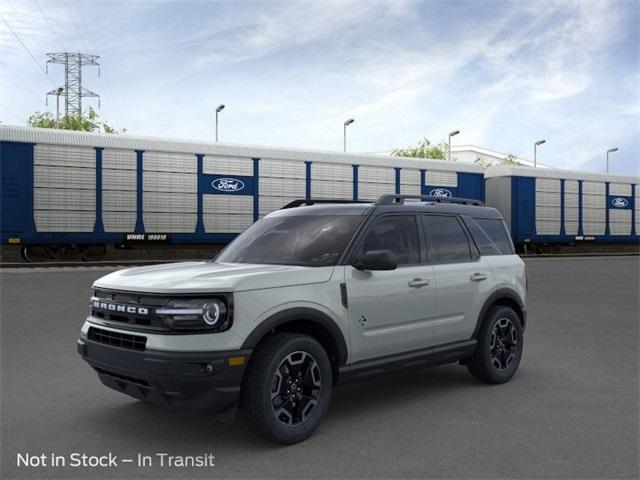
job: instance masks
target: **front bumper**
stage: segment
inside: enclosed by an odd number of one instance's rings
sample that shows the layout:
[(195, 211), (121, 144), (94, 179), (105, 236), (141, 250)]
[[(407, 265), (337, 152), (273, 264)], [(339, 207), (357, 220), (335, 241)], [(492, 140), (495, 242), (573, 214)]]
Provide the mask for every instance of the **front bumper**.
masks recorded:
[[(241, 380), (252, 350), (243, 350), (212, 352), (163, 352), (147, 350), (140, 351), (108, 345), (83, 338), (77, 341), (77, 351), (88, 364), (94, 368), (103, 384), (113, 389), (150, 403), (177, 409), (220, 414), (232, 409), (239, 399)], [(241, 366), (238, 357), (244, 357)]]

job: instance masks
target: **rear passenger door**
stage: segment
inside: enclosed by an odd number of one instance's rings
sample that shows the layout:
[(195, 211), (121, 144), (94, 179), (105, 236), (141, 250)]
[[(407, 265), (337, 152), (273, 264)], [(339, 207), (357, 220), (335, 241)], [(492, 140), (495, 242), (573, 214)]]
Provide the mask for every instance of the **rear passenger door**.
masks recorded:
[(475, 328), (478, 315), (484, 299), (491, 283), (491, 268), (480, 256), (461, 219), (454, 215), (434, 215), (421, 215), (421, 222), (427, 245), (429, 263), (433, 266), (435, 275), (436, 315), (434, 326), (434, 344), (442, 344), (470, 338)]

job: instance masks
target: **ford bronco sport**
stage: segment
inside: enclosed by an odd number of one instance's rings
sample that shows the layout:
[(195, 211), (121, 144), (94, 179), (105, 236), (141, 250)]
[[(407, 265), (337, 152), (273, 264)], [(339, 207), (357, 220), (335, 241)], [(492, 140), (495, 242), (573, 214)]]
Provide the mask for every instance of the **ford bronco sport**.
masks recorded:
[(505, 222), (497, 211), (473, 200), (386, 194), (373, 203), (298, 200), (256, 222), (210, 262), (191, 262), (126, 269), (106, 275), (94, 283), (89, 315), (81, 330), (77, 349), (106, 386), (150, 403), (217, 413), (232, 419), (238, 404), (247, 424), (256, 433), (275, 442), (293, 444), (310, 436), (326, 414), (333, 386), (373, 374), (407, 368), (460, 362), (480, 381), (498, 384), (512, 379), (521, 359), (526, 316), (525, 301), (526, 280), (524, 262), (515, 255)]

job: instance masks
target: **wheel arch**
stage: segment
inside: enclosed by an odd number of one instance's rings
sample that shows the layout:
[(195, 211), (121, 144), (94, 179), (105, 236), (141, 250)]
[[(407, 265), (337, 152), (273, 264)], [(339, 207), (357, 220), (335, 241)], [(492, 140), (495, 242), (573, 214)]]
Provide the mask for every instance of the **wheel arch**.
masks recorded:
[(297, 307), (278, 312), (261, 322), (249, 335), (245, 340), (241, 348), (246, 349), (255, 349), (258, 345), (272, 334), (279, 332), (292, 332), (308, 335), (316, 339), (325, 349), (331, 361), (334, 372), (334, 379), (337, 379), (338, 368), (346, 364), (348, 356), (347, 344), (342, 332), (334, 320), (324, 313), (311, 308)]
[(503, 288), (492, 293), (484, 303), (479, 313), (475, 329), (474, 330), (472, 338), (476, 338), (487, 312), (492, 306), (501, 305), (512, 308), (520, 319), (523, 332), (526, 327), (526, 308), (517, 292), (511, 289)]

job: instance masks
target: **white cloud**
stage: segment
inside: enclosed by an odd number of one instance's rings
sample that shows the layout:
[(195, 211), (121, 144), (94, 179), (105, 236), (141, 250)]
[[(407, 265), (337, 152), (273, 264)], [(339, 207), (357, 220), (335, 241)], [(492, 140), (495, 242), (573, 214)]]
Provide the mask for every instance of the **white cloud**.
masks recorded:
[[(475, 1), (451, 4), (439, 2), (351, 2), (185, 2), (180, 4), (159, 2), (78, 2), (95, 35), (106, 72), (114, 83), (124, 125), (133, 133), (211, 138), (212, 106), (220, 101), (229, 105), (223, 116), (223, 138), (237, 142), (264, 143), (316, 148), (341, 149), (342, 121), (351, 115), (357, 122), (350, 130), (350, 148), (365, 151), (384, 150), (414, 142), (425, 135), (438, 142), (452, 128), (462, 129), (458, 142), (475, 143), (529, 158), (531, 137), (548, 137), (542, 156), (547, 163), (576, 167), (585, 163), (603, 143), (623, 140), (639, 130), (638, 62), (617, 63), (615, 72), (603, 72), (601, 62), (619, 46), (637, 37), (638, 26), (629, 19), (638, 12), (637, 2), (563, 1), (503, 2), (496, 6)], [(3, 0), (0, 11), (44, 65), (44, 50), (62, 48), (32, 0)], [(0, 56), (41, 97), (52, 86), (0, 21)], [(68, 49), (83, 49), (67, 10), (71, 8), (77, 20), (75, 0), (39, 0)], [(36, 99), (10, 74), (0, 71), (1, 103), (23, 116), (35, 110)], [(110, 106), (97, 78), (90, 77), (87, 86), (103, 94), (103, 107)], [(56, 68), (51, 75), (60, 81), (62, 68)], [(104, 117), (116, 120), (107, 107)], [(613, 130), (620, 140), (611, 139)]]

